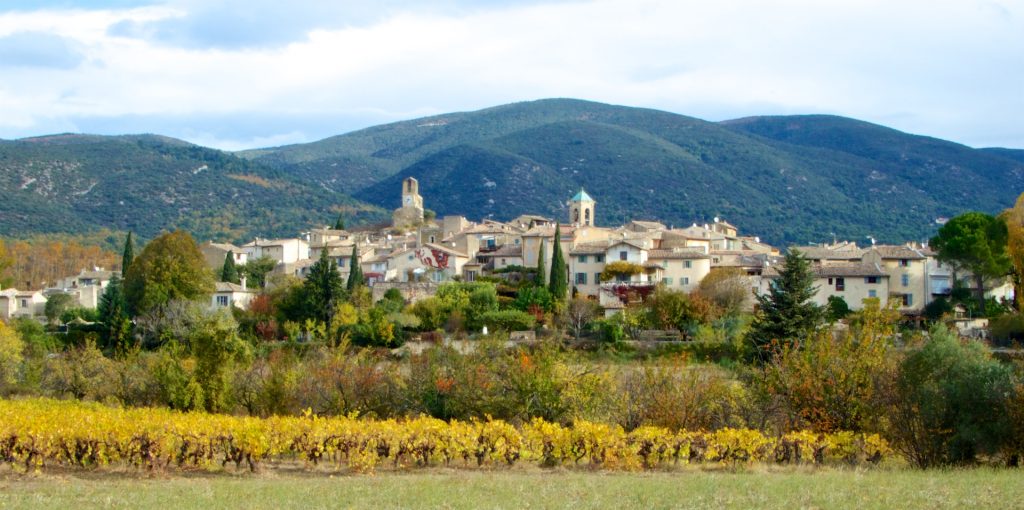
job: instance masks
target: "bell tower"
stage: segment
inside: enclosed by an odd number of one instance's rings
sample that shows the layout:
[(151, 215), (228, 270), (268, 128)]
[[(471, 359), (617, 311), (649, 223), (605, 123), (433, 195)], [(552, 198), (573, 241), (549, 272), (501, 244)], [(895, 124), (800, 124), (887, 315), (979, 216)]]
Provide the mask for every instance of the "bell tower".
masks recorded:
[(568, 201), (569, 211), (569, 223), (578, 226), (595, 226), (595, 207), (596, 203), (593, 198), (582, 189)]
[(422, 223), (424, 219), (424, 213), (423, 200), (419, 192), (418, 181), (412, 177), (408, 177), (402, 181), (401, 200), (401, 206), (393, 212), (393, 226), (397, 228), (404, 228), (414, 226)]

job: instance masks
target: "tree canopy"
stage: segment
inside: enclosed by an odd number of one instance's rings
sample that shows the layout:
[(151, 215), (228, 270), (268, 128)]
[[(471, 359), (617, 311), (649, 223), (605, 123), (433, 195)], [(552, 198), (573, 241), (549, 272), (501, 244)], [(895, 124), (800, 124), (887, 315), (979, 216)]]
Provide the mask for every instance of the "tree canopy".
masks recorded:
[(336, 305), (343, 297), (343, 286), (336, 262), (328, 257), (328, 250), (326, 246), (321, 251), (319, 260), (311, 266), (307, 277), (303, 285), (303, 291), (308, 309), (308, 314), (313, 318), (325, 324), (330, 324)]
[(930, 240), (931, 247), (936, 250), (938, 260), (949, 265), (955, 270), (965, 270), (972, 274), (976, 283), (976, 295), (981, 311), (984, 312), (985, 302), (984, 293), (987, 280), (1008, 275), (1011, 268), (1010, 258), (1007, 254), (1008, 232), (1006, 223), (996, 217), (980, 212), (969, 212), (953, 218), (939, 229), (938, 234)]
[(173, 300), (197, 300), (209, 295), (215, 290), (213, 274), (208, 268), (204, 257), (190, 234), (184, 231), (180, 230), (163, 234), (147, 244), (142, 251), (130, 264), (129, 269), (124, 279), (124, 291), (132, 315), (138, 315)]
[(751, 330), (748, 336), (754, 355), (763, 361), (768, 359), (775, 347), (788, 345), (807, 337), (823, 323), (824, 311), (811, 300), (818, 290), (812, 285), (814, 279), (809, 262), (798, 250), (792, 249), (787, 254), (783, 265), (779, 270), (779, 276), (772, 281), (768, 293), (757, 297), (759, 310), (755, 317)]

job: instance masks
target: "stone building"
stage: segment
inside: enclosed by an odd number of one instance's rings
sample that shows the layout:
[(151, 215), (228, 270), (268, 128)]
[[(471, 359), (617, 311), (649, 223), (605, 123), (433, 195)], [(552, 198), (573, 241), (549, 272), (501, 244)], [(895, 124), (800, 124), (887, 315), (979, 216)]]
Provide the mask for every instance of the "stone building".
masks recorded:
[(424, 219), (424, 213), (423, 200), (419, 193), (418, 182), (414, 177), (409, 177), (403, 180), (401, 194), (402, 198), (401, 207), (397, 209), (393, 212), (392, 225), (396, 228), (402, 229), (416, 226), (423, 223)]

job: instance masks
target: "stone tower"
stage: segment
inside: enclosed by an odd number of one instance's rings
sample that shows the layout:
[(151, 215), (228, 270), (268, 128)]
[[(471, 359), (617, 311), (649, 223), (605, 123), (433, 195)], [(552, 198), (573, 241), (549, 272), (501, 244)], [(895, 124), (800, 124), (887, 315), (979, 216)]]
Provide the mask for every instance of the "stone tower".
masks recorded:
[(569, 210), (569, 220), (572, 225), (581, 226), (595, 226), (594, 218), (596, 202), (582, 189), (568, 202)]
[(401, 206), (393, 212), (393, 226), (397, 228), (402, 228), (414, 226), (422, 223), (424, 218), (424, 213), (423, 200), (419, 193), (418, 181), (410, 176), (402, 181)]

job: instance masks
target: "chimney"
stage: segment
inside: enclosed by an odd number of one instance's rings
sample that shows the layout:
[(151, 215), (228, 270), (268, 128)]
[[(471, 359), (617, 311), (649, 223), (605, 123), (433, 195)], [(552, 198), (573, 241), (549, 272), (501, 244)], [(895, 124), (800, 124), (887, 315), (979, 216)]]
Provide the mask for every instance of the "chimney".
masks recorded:
[(245, 276), (241, 276), (240, 279), (240, 284), (242, 288), (243, 291), (248, 289), (247, 288), (247, 277)]

